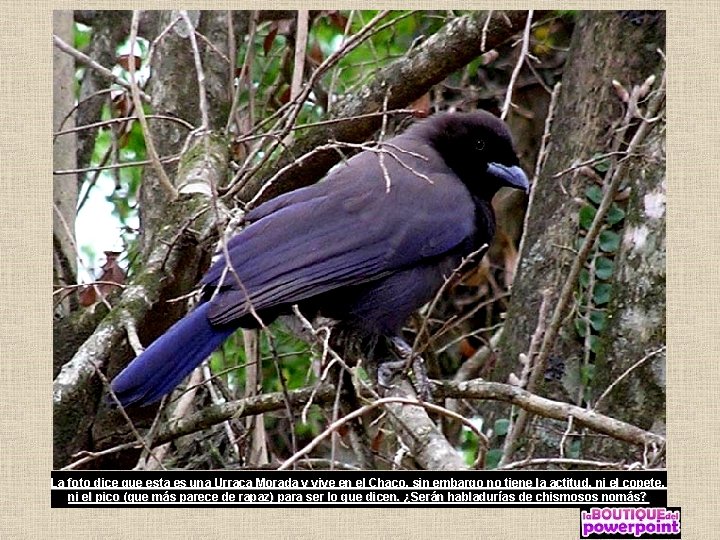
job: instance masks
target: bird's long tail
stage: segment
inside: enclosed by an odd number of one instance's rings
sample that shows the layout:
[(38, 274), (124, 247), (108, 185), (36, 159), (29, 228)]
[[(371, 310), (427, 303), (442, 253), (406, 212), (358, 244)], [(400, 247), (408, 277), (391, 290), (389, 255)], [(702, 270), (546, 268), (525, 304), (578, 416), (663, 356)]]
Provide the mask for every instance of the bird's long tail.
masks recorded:
[(206, 316), (210, 304), (202, 304), (175, 324), (129, 364), (112, 382), (111, 387), (124, 407), (132, 404), (145, 405), (156, 401), (176, 387), (186, 376), (221, 344), (236, 330), (236, 326), (213, 327)]

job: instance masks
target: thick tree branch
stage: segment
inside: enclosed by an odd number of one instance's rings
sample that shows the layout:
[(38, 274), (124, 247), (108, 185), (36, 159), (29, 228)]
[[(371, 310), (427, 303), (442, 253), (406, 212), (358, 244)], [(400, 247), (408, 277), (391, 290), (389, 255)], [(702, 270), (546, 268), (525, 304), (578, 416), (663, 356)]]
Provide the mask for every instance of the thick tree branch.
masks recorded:
[[(86, 413), (95, 409), (101, 386), (96, 376), (96, 369), (105, 369), (109, 364), (122, 366), (131, 354), (127, 341), (127, 335), (121, 317), (130, 315), (135, 326), (150, 335), (160, 333), (184, 312), (182, 305), (168, 306), (162, 300), (187, 292), (195, 283), (203, 261), (207, 261), (207, 250), (216, 233), (215, 214), (207, 211), (206, 197), (188, 199), (184, 197), (165, 211), (166, 222), (141, 272), (128, 283), (118, 302), (79, 349), (70, 361), (63, 366), (53, 384), (55, 463), (62, 465), (65, 458), (81, 449), (83, 436), (90, 423)], [(227, 162), (227, 148), (222, 139), (209, 136), (200, 140), (206, 139), (210, 153), (195, 153), (194, 157), (185, 159), (178, 175), (180, 183), (197, 184), (203, 177), (208, 183), (213, 175), (223, 176)], [(195, 215), (194, 219), (186, 217)]]
[[(275, 392), (262, 394), (248, 398), (209, 406), (194, 414), (170, 423), (159, 432), (152, 444), (157, 445), (163, 444), (182, 436), (197, 432), (228, 420), (257, 415), (268, 412), (283, 410), (287, 406), (283, 392)], [(316, 388), (306, 388), (298, 390), (292, 390), (288, 392), (289, 405), (296, 407), (303, 405), (312, 397), (314, 403), (321, 405), (332, 403), (335, 396), (335, 386), (331, 384), (322, 384)]]
[[(661, 451), (665, 444), (663, 437), (591, 410), (538, 396), (514, 386), (477, 379), (460, 383), (449, 381), (433, 381), (433, 393), (436, 398), (446, 398), (499, 401), (513, 404), (531, 413), (548, 418), (564, 421), (571, 416), (577, 425), (586, 427), (619, 440)], [(408, 446), (415, 460), (426, 469), (437, 470), (456, 470), (468, 468), (462, 458), (447, 441), (422, 406), (408, 405), (407, 400), (416, 401), (414, 394), (408, 383), (404, 382), (397, 385), (385, 395), (389, 398), (395, 398), (399, 402), (381, 401), (389, 413), (388, 418)], [(190, 416), (178, 420), (162, 429), (154, 440), (152, 445), (161, 445), (177, 438), (208, 428), (225, 421), (284, 409), (287, 403), (297, 409), (312, 397), (314, 403), (320, 406), (332, 406), (337, 389), (331, 384), (321, 384), (316, 387), (288, 391), (287, 400), (282, 392), (269, 393), (208, 407)]]
[[(389, 402), (386, 406), (389, 413), (389, 420), (417, 463), (426, 470), (465, 470), (469, 468), (463, 458), (448, 441), (424, 408), (419, 406), (409, 406), (405, 403), (395, 403)], [(406, 380), (394, 385), (385, 395), (386, 397), (417, 401), (417, 398), (409, 382)]]
[(575, 418), (575, 423), (620, 440), (641, 446), (654, 447), (659, 451), (665, 444), (665, 438), (632, 425), (581, 407), (541, 397), (511, 385), (484, 381), (478, 379), (459, 383), (447, 381), (435, 382), (433, 388), (445, 397), (502, 401), (513, 404), (531, 413), (548, 418), (564, 421), (571, 417)]
[[(403, 108), (424, 94), (434, 85), (481, 54), (483, 29), (489, 16), (484, 10), (451, 20), (439, 31), (399, 60), (378, 71), (373, 81), (361, 89), (339, 107), (336, 117), (352, 117), (380, 111), (386, 98), (388, 109)], [(241, 201), (250, 201), (260, 189), (266, 179), (271, 177), (299, 157), (332, 140), (357, 143), (368, 139), (381, 124), (381, 117), (365, 116), (354, 121), (320, 126), (307, 132), (304, 137), (291, 146), (284, 157), (267, 167), (249, 181), (238, 194)], [(326, 173), (340, 159), (336, 150), (328, 149), (313, 156), (284, 171), (270, 189), (266, 190), (262, 200), (267, 200), (285, 192), (314, 183)], [(493, 49), (523, 29), (527, 16), (527, 11), (507, 11), (504, 15), (495, 12), (487, 28), (487, 47)], [(535, 19), (540, 20), (545, 12), (535, 12)]]

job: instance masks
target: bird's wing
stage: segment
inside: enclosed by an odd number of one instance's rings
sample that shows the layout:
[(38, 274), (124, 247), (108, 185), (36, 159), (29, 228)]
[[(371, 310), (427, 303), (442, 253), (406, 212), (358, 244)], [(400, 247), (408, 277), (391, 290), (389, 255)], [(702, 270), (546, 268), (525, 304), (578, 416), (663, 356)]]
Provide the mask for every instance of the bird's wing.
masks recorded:
[[(368, 282), (449, 251), (473, 235), (475, 208), (470, 194), (460, 181), (429, 148), (425, 147), (427, 160), (401, 153), (396, 159), (387, 154), (383, 160), (387, 176), (380, 165), (378, 154), (367, 152), (357, 155), (321, 183), (292, 192), (277, 200), (262, 205), (248, 217), (257, 219), (228, 242), (228, 251), (234, 271), (228, 271), (224, 256), (217, 261), (202, 280), (204, 284), (221, 289), (211, 300), (209, 318), (213, 324), (225, 324), (249, 313), (248, 299), (256, 311), (295, 302), (345, 286)], [(386, 191), (388, 177), (391, 190)]]

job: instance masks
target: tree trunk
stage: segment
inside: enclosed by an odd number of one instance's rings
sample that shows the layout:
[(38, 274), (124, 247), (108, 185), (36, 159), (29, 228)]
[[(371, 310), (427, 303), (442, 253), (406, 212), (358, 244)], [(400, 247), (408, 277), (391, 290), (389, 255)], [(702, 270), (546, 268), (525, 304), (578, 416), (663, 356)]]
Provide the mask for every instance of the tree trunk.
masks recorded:
[[(76, 175), (54, 176), (53, 185), (53, 279), (55, 284), (60, 286), (76, 284), (77, 279), (77, 255), (74, 230), (78, 190)], [(75, 127), (75, 119), (73, 114), (64, 121), (65, 117), (73, 108), (75, 99), (74, 94), (74, 63), (72, 58), (55, 47), (53, 53), (53, 131)], [(76, 165), (76, 136), (71, 133), (56, 138), (53, 142), (53, 170), (74, 169)], [(62, 11), (53, 11), (53, 33), (68, 43), (73, 43), (73, 21), (72, 12)], [(55, 306), (56, 315), (65, 316), (77, 305), (77, 295), (73, 293), (66, 297), (66, 300)]]
[[(603, 340), (602, 354), (597, 357), (595, 375), (591, 385), (594, 404), (611, 384), (612, 388), (596, 407), (602, 413), (663, 435), (665, 430), (665, 410), (666, 274), (665, 270), (666, 252), (666, 212), (665, 129), (655, 129), (648, 139), (639, 158), (628, 171), (628, 185), (631, 189), (627, 209), (623, 239), (616, 261), (617, 271), (613, 277), (612, 287), (616, 292), (608, 310), (608, 328)], [(607, 459), (620, 459), (624, 458), (623, 449), (613, 439), (593, 444), (593, 452)]]
[[(549, 313), (553, 312), (584, 233), (582, 225), (583, 207), (592, 206), (588, 189), (598, 189), (608, 160), (618, 159), (617, 155), (561, 175), (559, 173), (608, 151), (627, 108), (613, 84), (616, 79), (628, 90), (663, 70), (663, 57), (657, 52), (665, 46), (665, 17), (663, 12), (606, 12), (583, 12), (578, 19), (562, 81), (562, 88), (554, 114), (547, 156), (531, 197), (519, 267), (514, 283), (498, 360), (491, 379), (506, 382), (510, 373), (520, 374), (523, 368), (518, 355), (528, 352), (531, 338), (537, 327), (542, 295), (547, 290)], [(653, 275), (652, 285), (642, 289), (634, 281), (651, 254), (642, 259), (635, 255), (635, 273), (624, 269), (631, 255), (627, 246), (612, 262), (612, 247), (605, 246), (610, 252), (595, 248), (591, 260), (602, 257), (624, 272), (608, 279), (601, 289), (592, 265), (576, 287), (574, 298), (565, 309), (562, 325), (550, 351), (543, 393), (555, 398), (582, 405), (590, 395), (588, 385), (603, 391), (599, 381), (613, 380), (628, 364), (616, 361), (605, 376), (592, 377), (620, 355), (630, 354), (630, 365), (643, 356), (643, 352), (658, 345), (664, 338), (664, 276)], [(664, 174), (662, 161), (655, 160), (644, 177), (639, 174), (647, 163), (633, 155), (632, 166), (625, 169), (622, 188), (632, 186), (634, 195), (627, 209), (626, 228), (640, 223), (632, 215), (636, 198), (657, 188)], [(652, 290), (657, 315), (643, 321), (653, 338), (620, 346), (618, 339), (622, 326), (645, 290)], [(532, 436), (535, 455), (557, 454), (567, 422), (542, 421)], [(638, 402), (648, 425), (652, 424), (648, 417), (664, 417), (664, 402), (654, 390), (655, 400)], [(664, 251), (664, 226), (657, 220), (652, 225), (652, 245)], [(607, 311), (607, 298), (594, 294), (607, 291), (609, 283), (614, 284), (613, 297), (625, 299)], [(492, 411), (495, 418), (508, 415), (507, 409), (497, 407)], [(613, 323), (603, 324), (603, 314), (616, 314)], [(607, 229), (622, 229), (622, 219)], [(612, 343), (603, 357), (602, 343)], [(625, 398), (618, 387), (612, 397)], [(622, 150), (632, 135), (632, 127), (627, 133)], [(592, 289), (588, 303), (582, 293)], [(551, 377), (564, 369), (562, 377)], [(631, 422), (639, 417), (623, 418)], [(578, 100), (579, 91), (586, 96)]]

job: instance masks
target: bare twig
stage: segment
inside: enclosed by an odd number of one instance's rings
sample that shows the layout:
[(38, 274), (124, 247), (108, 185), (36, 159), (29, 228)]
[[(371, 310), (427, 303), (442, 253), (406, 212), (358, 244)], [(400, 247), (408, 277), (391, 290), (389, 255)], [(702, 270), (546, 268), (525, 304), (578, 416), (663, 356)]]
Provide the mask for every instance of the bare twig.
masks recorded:
[[(385, 156), (385, 152), (379, 152), (379, 164), (386, 182), (386, 193), (389, 193), (391, 188), (391, 179), (384, 160)], [(383, 114), (380, 133), (377, 141), (381, 144), (384, 140), (387, 128), (387, 115), (388, 114)], [(382, 109), (383, 113), (387, 111), (387, 105), (390, 92), (390, 87), (388, 87), (384, 96)]]
[[(373, 31), (380, 21), (389, 14), (389, 10), (382, 10), (371, 21), (344, 43), (341, 47), (326, 58), (315, 70), (311, 75), (296, 99), (289, 102), (289, 108), (285, 117), (282, 121), (283, 126), (278, 137), (265, 154), (264, 158), (251, 169), (243, 174), (246, 181), (260, 170), (282, 142), (289, 131), (295, 123), (304, 102), (308, 96), (315, 82), (328, 70), (345, 55), (358, 46), (375, 32)], [(224, 196), (231, 197), (243, 186), (236, 183), (237, 178), (234, 178), (229, 189)]]
[(456, 382), (462, 382), (477, 377), (480, 369), (487, 359), (495, 350), (498, 345), (503, 334), (503, 327), (500, 327), (492, 336), (487, 344), (481, 348), (460, 366), (453, 379)]
[[(205, 35), (201, 33), (196, 29), (194, 29), (195, 36), (201, 40), (208, 48), (214, 52), (220, 57), (222, 58), (224, 62), (233, 67), (233, 63), (229, 57), (222, 51), (209, 39)], [(232, 36), (232, 28), (230, 28), (230, 33)], [(232, 80), (232, 75), (229, 80)], [(231, 74), (234, 76), (234, 73)]]
[(433, 404), (411, 399), (396, 397), (389, 397), (385, 398), (381, 398), (356, 410), (333, 422), (321, 433), (317, 436), (309, 443), (295, 454), (286, 460), (277, 470), (283, 470), (287, 469), (304, 455), (312, 450), (332, 433), (348, 422), (365, 414), (370, 411), (387, 404), (396, 403), (421, 407), (436, 413), (444, 414), (460, 421), (479, 436), (479, 441), (487, 441), (484, 436), (469, 420), (454, 412), (439, 406)]
[(521, 469), (527, 467), (531, 467), (549, 465), (565, 465), (573, 467), (580, 466), (588, 467), (594, 469), (598, 468), (617, 469), (629, 469), (629, 467), (622, 462), (609, 462), (568, 458), (535, 458), (517, 461), (496, 467), (499, 470), (504, 470)]
[(448, 397), (471, 399), (486, 399), (511, 403), (537, 415), (562, 421), (572, 416), (576, 424), (583, 426), (617, 439), (643, 447), (653, 448), (660, 450), (665, 444), (665, 439), (659, 435), (642, 429), (630, 424), (582, 407), (541, 397), (516, 386), (506, 384), (477, 380), (455, 383), (447, 381), (433, 381), (434, 391), (438, 390), (443, 396)]
[(190, 41), (194, 60), (199, 92), (199, 105), (201, 116), (201, 125), (199, 129), (202, 131), (206, 131), (210, 129), (209, 114), (209, 110), (205, 80), (205, 76), (200, 53), (196, 37), (196, 31), (190, 18), (186, 10), (181, 10), (180, 14), (188, 28)]
[[(128, 63), (130, 78), (130, 89), (138, 120), (143, 130), (147, 154), (156, 172), (160, 185), (164, 189), (171, 200), (177, 199), (177, 191), (172, 184), (165, 171), (155, 148), (140, 98), (140, 90), (137, 83), (136, 76), (135, 62), (132, 61)], [(130, 50), (134, 52), (136, 42), (140, 15), (140, 11), (134, 9), (131, 24), (130, 41)]]
[[(552, 122), (554, 118), (554, 114), (557, 101), (562, 85), (559, 81), (554, 86), (547, 112), (543, 135), (541, 139), (541, 143), (531, 184), (528, 200), (528, 208), (532, 208), (533, 203), (537, 192), (538, 178), (546, 159), (549, 150), (549, 146)], [(520, 265), (527, 235), (523, 234), (521, 237), (518, 252), (522, 255), (517, 257), (515, 262), (514, 275), (517, 275)], [(530, 212), (526, 211), (524, 219), (523, 230), (527, 231), (529, 226)]]
[(69, 285), (54, 285), (53, 296), (61, 293), (67, 290), (86, 287), (93, 285), (105, 285), (117, 287), (125, 290), (126, 285), (110, 281), (95, 280), (97, 281), (85, 283)]
[(160, 42), (166, 36), (168, 32), (174, 28), (174, 26), (183, 18), (178, 14), (152, 41), (149, 46), (148, 51), (147, 60), (148, 64), (152, 64), (152, 62), (157, 46)]
[[(297, 15), (293, 69), (290, 91), (290, 102), (295, 103), (301, 92), (305, 68), (305, 62), (307, 55), (308, 27), (309, 10), (298, 10)], [(287, 147), (292, 143), (293, 135), (292, 131), (286, 129), (282, 144)], [(302, 104), (301, 100), (298, 103), (298, 115)]]
[[(56, 128), (60, 131), (65, 124), (74, 114), (80, 107), (89, 101), (99, 97), (106, 94), (112, 94), (115, 90), (112, 88), (106, 88), (97, 91), (90, 94), (84, 98), (76, 102), (73, 106), (65, 115), (60, 123)], [(56, 137), (58, 133), (54, 133), (54, 137)]]
[(319, 146), (290, 163), (281, 168), (278, 172), (266, 181), (252, 199), (246, 204), (246, 209), (251, 209), (260, 201), (266, 190), (270, 188), (278, 178), (279, 178), (288, 170), (296, 166), (300, 163), (309, 159), (316, 154), (329, 149), (350, 148), (373, 151), (379, 154), (388, 153), (392, 155), (398, 162), (402, 164), (402, 160), (387, 150), (380, 148), (375, 148), (365, 144), (358, 144), (334, 141), (329, 144)]
[(517, 63), (511, 75), (500, 117), (503, 120), (505, 120), (511, 106), (512, 96), (515, 84), (520, 71), (527, 57), (529, 49), (530, 35), (532, 24), (533, 10), (529, 10), (523, 35), (521, 49)]
[[(246, 368), (246, 381), (244, 397), (248, 399), (257, 395), (262, 387), (262, 371), (259, 360), (259, 335), (257, 330), (243, 330), (243, 344), (246, 356), (251, 362)], [(264, 414), (259, 414), (246, 418), (246, 428), (251, 435), (250, 454), (247, 459), (252, 465), (259, 466), (269, 462), (267, 448), (267, 438), (264, 423)]]
[[(438, 398), (473, 399), (500, 401), (514, 404), (537, 415), (562, 421), (572, 416), (576, 424), (623, 441), (652, 449), (655, 453), (649, 463), (664, 449), (665, 438), (632, 425), (581, 407), (541, 397), (511, 385), (478, 380), (459, 383), (444, 381), (433, 381), (433, 392)], [(182, 436), (202, 430), (229, 419), (251, 416), (264, 412), (277, 411), (286, 408), (286, 399), (282, 392), (263, 394), (250, 398), (210, 406), (188, 417), (180, 418), (168, 424), (157, 436), (152, 444), (160, 445)], [(332, 405), (336, 395), (336, 386), (326, 383), (316, 387), (288, 391), (289, 401), (293, 407), (307, 403), (312, 395), (316, 405)], [(416, 406), (429, 408), (413, 399), (401, 398)], [(363, 413), (358, 409), (353, 417), (338, 420), (348, 421)], [(381, 406), (380, 400), (373, 396), (375, 407)], [(328, 433), (339, 426), (330, 425)], [(300, 454), (312, 449), (302, 449)]]
[(331, 470), (335, 469), (356, 471), (360, 471), (361, 469), (343, 462), (316, 458), (308, 458), (297, 461), (297, 465), (307, 469), (313, 469), (317, 467)]
[[(138, 119), (138, 116), (124, 116), (122, 117), (114, 118), (107, 120), (78, 126), (53, 133), (53, 137), (57, 137), (63, 135), (106, 126), (118, 123), (123, 123)], [(146, 119), (155, 119), (171, 121), (178, 123), (191, 130), (195, 128), (188, 122), (178, 117), (163, 115), (146, 115)]]
[(573, 431), (573, 423), (574, 417), (569, 415), (568, 419), (567, 426), (562, 436), (558, 445), (560, 458), (565, 458), (565, 446), (567, 439)]
[[(286, 412), (290, 429), (291, 447), (294, 454), (297, 450), (296, 427), (292, 407), (290, 401), (290, 397), (286, 379), (282, 369), (280, 357), (277, 350), (274, 337), (270, 331), (266, 331), (265, 333), (267, 337), (276, 371), (279, 381), (280, 381), (284, 399)], [(258, 362), (262, 363), (262, 358), (258, 358)]]
[[(74, 234), (62, 213), (55, 202), (53, 204), (53, 209), (61, 224), (65, 232), (73, 250), (78, 258), (78, 263), (90, 276), (92, 274), (83, 261), (76, 243)], [(109, 311), (112, 307), (103, 293), (98, 286), (93, 283), (88, 285), (93, 288), (94, 292), (107, 308)]]
[[(153, 160), (142, 160), (144, 161), (139, 161), (124, 163), (119, 163), (107, 165), (75, 169), (71, 169), (57, 170), (53, 171), (53, 175), (72, 175), (104, 170), (110, 170), (131, 167), (148, 165), (153, 164)], [(170, 157), (162, 158), (158, 159), (160, 163), (172, 163), (180, 160), (180, 156), (172, 156)]]
[[(311, 394), (310, 399), (303, 409), (301, 417), (304, 423), (306, 422), (307, 412), (312, 403), (315, 392), (326, 379), (330, 369), (333, 364), (337, 363), (347, 372), (353, 377), (353, 382), (375, 398), (380, 398), (368, 384), (358, 378), (353, 370), (349, 367), (345, 361), (331, 346), (329, 342), (330, 338), (330, 330), (327, 326), (316, 329), (312, 324), (302, 313), (297, 305), (293, 305), (293, 312), (300, 321), (302, 325), (311, 335), (315, 339), (322, 345), (323, 349), (321, 364), (325, 364), (326, 359), (328, 355), (333, 359), (326, 366)], [(324, 334), (322, 337), (321, 332)]]
[[(331, 80), (328, 89), (328, 94), (329, 98), (326, 112), (329, 117), (335, 104), (333, 98), (340, 71), (340, 65), (336, 64), (331, 76)], [(351, 10), (348, 16), (343, 33), (343, 40), (346, 40), (350, 32), (353, 19), (356, 13), (356, 10)]]
[[(341, 117), (320, 121), (297, 125), (293, 126), (291, 130), (295, 131), (323, 126), (331, 125), (339, 123), (352, 121), (380, 116), (395, 115), (412, 115), (416, 112), (411, 109), (395, 109), (391, 110), (384, 110), (345, 117)], [(270, 136), (276, 136), (270, 133), (259, 135), (253, 137)]]
[(628, 156), (627, 151), (611, 151), (613, 152), (608, 152), (597, 155), (589, 159), (576, 164), (552, 175), (553, 179), (559, 178), (564, 175), (582, 168), (605, 160), (610, 157), (617, 156)]
[(145, 350), (139, 339), (135, 322), (127, 309), (123, 309), (120, 314), (121, 321), (126, 330), (129, 344), (130, 344), (137, 357)]
[(304, 71), (305, 61), (307, 53), (308, 27), (309, 10), (298, 10), (297, 15), (297, 25), (295, 38), (294, 64), (291, 85), (291, 91), (290, 98), (293, 102), (300, 93)]
[(485, 54), (486, 50), (487, 36), (489, 25), (491, 21), (493, 14), (493, 10), (489, 10), (488, 13), (487, 18), (483, 26), (481, 36), (481, 46), (480, 51)]
[(550, 307), (551, 291), (547, 289), (542, 292), (542, 298), (540, 307), (538, 313), (538, 320), (536, 328), (532, 336), (527, 355), (527, 361), (520, 378), (522, 388), (527, 386), (527, 385), (534, 361), (545, 332), (547, 317)]
[[(209, 406), (193, 414), (169, 423), (161, 431), (155, 439), (154, 444), (163, 444), (179, 437), (205, 429), (230, 419), (242, 418), (265, 412), (277, 411), (285, 409), (285, 397), (281, 391), (261, 394), (249, 399), (242, 399)], [(335, 394), (335, 385), (323, 384), (316, 388), (306, 388), (288, 391), (291, 405), (295, 407), (307, 403), (312, 394), (316, 404), (327, 404), (333, 402)]]
[(145, 439), (140, 434), (113, 390), (108, 379), (97, 364), (93, 364), (96, 374), (100, 379), (107, 390), (111, 398), (116, 405), (120, 413), (123, 417), (137, 441), (148, 455), (152, 455), (160, 465), (161, 469), (165, 470), (160, 461), (155, 458), (151, 447)]
[(427, 308), (426, 314), (422, 319), (421, 325), (417, 333), (414, 341), (409, 359), (413, 359), (416, 354), (423, 352), (424, 348), (419, 348), (420, 341), (427, 328), (428, 321), (442, 295), (447, 288), (462, 271), (467, 268), (467, 265), (473, 262), (478, 255), (488, 250), (488, 244), (484, 244), (463, 258), (460, 263), (444, 281)]
[(597, 409), (602, 401), (613, 389), (619, 383), (634, 370), (639, 367), (648, 360), (659, 354), (663, 353), (666, 349), (665, 344), (662, 347), (649, 353), (645, 356), (636, 362), (626, 370), (615, 380), (609, 385), (596, 401), (592, 408)]
[(81, 458), (60, 469), (61, 470), (72, 470), (84, 464), (104, 456), (135, 448), (140, 447), (140, 443), (136, 441), (122, 444), (100, 451), (93, 452), (87, 451), (83, 451), (79, 452), (72, 457)]
[[(251, 12), (249, 17), (248, 42), (243, 63), (241, 67), (240, 73), (237, 78), (237, 84), (233, 86), (233, 93), (231, 110), (229, 114), (225, 130), (228, 134), (234, 121), (240, 133), (241, 125), (237, 113), (240, 102), (240, 86), (245, 83), (248, 93), (249, 115), (249, 124), (254, 126), (254, 96), (255, 90), (252, 80), (251, 72), (254, 55), (254, 42), (260, 13), (256, 10)], [(235, 80), (235, 62), (231, 66), (231, 80)], [(230, 28), (228, 36), (233, 36), (234, 32)]]
[(541, 139), (541, 143), (536, 162), (535, 168), (531, 185), (534, 186), (539, 176), (541, 170), (546, 160), (548, 152), (548, 145), (550, 138), (550, 131), (554, 117), (555, 110), (558, 96), (562, 86), (562, 82), (557, 82), (552, 90), (550, 101), (545, 122), (543, 135)]
[[(215, 379), (212, 375), (208, 362), (204, 362), (201, 366), (201, 371), (203, 382), (208, 390), (213, 404), (219, 404), (224, 402), (224, 399), (221, 393), (217, 389), (214, 383), (219, 383), (219, 379)], [(229, 420), (225, 420), (223, 423), (223, 427), (227, 437), (229, 445), (236, 461), (239, 462), (241, 457), (239, 448)], [(200, 372), (197, 368), (195, 371)]]
[[(532, 337), (519, 380), (520, 387), (526, 388), (529, 382), (533, 368), (535, 364), (535, 358), (545, 332), (547, 316), (550, 308), (551, 291), (546, 289), (542, 293), (542, 299), (538, 314), (538, 320), (537, 325)], [(513, 408), (511, 408), (510, 420), (511, 424), (503, 445), (503, 454), (498, 465), (503, 465), (509, 461), (515, 449), (516, 442), (525, 429), (528, 418), (528, 414), (526, 410), (521, 410), (515, 420), (513, 420)]]
[[(101, 65), (83, 53), (70, 46), (57, 36), (53, 34), (53, 41), (56, 47), (74, 57), (80, 63), (92, 69), (97, 71), (102, 75), (120, 86), (127, 89), (131, 89), (131, 84), (118, 77), (110, 70)], [(150, 102), (150, 97), (141, 90), (138, 90), (139, 97), (146, 102)], [(131, 66), (134, 63), (130, 62)]]
[[(191, 374), (187, 383), (187, 388), (180, 397), (168, 421), (173, 422), (186, 416), (191, 406), (196, 395), (199, 384), (202, 379), (202, 372), (200, 368), (195, 368)], [(151, 470), (155, 470), (161, 467), (164, 459), (170, 449), (170, 444), (167, 443), (155, 448), (153, 459), (149, 459), (151, 456), (144, 452), (140, 459), (136, 468)], [(147, 438), (151, 444), (157, 433), (153, 433), (153, 436)], [(164, 398), (159, 412), (162, 410), (167, 398)]]

